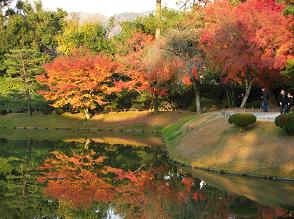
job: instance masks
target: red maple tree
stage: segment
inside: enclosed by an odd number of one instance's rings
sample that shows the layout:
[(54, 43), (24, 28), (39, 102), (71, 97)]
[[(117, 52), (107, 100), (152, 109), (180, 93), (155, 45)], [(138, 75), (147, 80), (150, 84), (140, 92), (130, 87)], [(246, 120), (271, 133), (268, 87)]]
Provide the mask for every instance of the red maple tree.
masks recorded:
[(153, 99), (153, 105), (154, 111), (158, 111), (158, 100), (159, 96), (166, 96), (168, 89), (167, 82), (172, 79), (180, 64), (178, 59), (166, 56), (164, 52), (160, 48), (161, 42), (155, 41), (153, 36), (141, 32), (137, 32), (133, 37), (128, 40), (128, 45), (129, 47), (126, 54), (122, 57), (117, 57), (125, 63), (126, 68), (124, 72), (130, 77), (130, 80), (126, 82), (121, 81), (116, 84), (119, 91), (125, 88), (134, 89), (142, 95), (142, 91), (146, 91), (152, 95)]
[(205, 46), (207, 55), (215, 67), (221, 70), (226, 82), (231, 80), (246, 85), (246, 91), (241, 106), (244, 107), (249, 95), (253, 83), (257, 83), (261, 86), (270, 86), (272, 82), (280, 78), (279, 73), (284, 66), (291, 53), (291, 47), (294, 43), (290, 26), (293, 24), (293, 18), (285, 17), (283, 14), (284, 5), (276, 3), (274, 0), (249, 0), (239, 4), (235, 7), (231, 5), (228, 1), (218, 1), (210, 5), (205, 9), (206, 15), (205, 20), (206, 24), (201, 39)]
[(94, 109), (99, 105), (107, 104), (104, 98), (106, 94), (109, 94), (114, 91), (111, 78), (112, 75), (120, 65), (109, 57), (105, 55), (94, 55), (78, 53), (72, 56), (59, 56), (52, 62), (45, 65), (44, 66), (46, 73), (37, 78), (38, 82), (47, 88), (38, 92), (46, 98), (46, 99), (53, 102), (52, 106), (57, 107), (62, 107), (69, 104), (74, 109), (84, 110), (87, 119), (90, 119), (89, 110)]

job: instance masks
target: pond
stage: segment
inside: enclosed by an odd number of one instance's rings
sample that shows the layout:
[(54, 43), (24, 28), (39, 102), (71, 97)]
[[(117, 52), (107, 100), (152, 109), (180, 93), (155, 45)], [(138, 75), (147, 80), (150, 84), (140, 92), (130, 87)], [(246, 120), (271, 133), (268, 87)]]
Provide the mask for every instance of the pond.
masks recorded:
[(232, 219), (243, 218), (294, 218), (294, 184), (219, 175), (199, 170), (192, 170), (177, 166), (169, 161), (167, 152), (157, 136), (128, 136), (124, 134), (65, 132), (17, 130), (0, 130), (0, 217), (6, 219), (15, 218), (53, 218), (94, 218), (144, 218), (211, 219), (228, 218)]

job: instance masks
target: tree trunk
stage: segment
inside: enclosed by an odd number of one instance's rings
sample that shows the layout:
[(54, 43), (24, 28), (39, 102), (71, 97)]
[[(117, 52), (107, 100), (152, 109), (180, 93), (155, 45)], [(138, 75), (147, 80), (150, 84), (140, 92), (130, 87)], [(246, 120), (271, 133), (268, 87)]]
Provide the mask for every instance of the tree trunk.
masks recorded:
[(230, 98), (232, 106), (236, 106), (236, 95), (234, 89), (234, 87), (232, 83), (229, 83), (229, 90)]
[(201, 113), (201, 109), (200, 98), (200, 92), (197, 84), (193, 83), (193, 88), (195, 96), (196, 107), (196, 111), (199, 115)]
[(229, 91), (229, 87), (226, 85), (225, 84), (225, 89), (227, 101), (228, 107), (232, 107), (232, 104)]
[(189, 63), (188, 66), (189, 75), (192, 82), (193, 89), (195, 96), (196, 111), (199, 115), (201, 112), (200, 96), (200, 92), (197, 80), (195, 78), (193, 75), (192, 71), (193, 67), (193, 64), (191, 63)]
[(159, 110), (159, 100), (158, 99), (159, 97), (156, 93), (154, 96), (153, 104), (153, 108), (154, 112), (158, 112)]
[(85, 113), (86, 120), (90, 120), (91, 116), (88, 109), (84, 109), (84, 115)]
[(248, 80), (246, 80), (245, 86), (246, 84), (246, 89), (244, 97), (241, 104), (240, 108), (244, 108), (248, 98), (249, 97), (253, 82), (253, 80), (252, 80), (248, 82)]
[(87, 138), (85, 143), (84, 148), (86, 150), (88, 150), (91, 142), (91, 139)]
[(32, 115), (32, 110), (30, 104), (28, 107), (28, 112), (31, 117)]
[(26, 90), (26, 96), (28, 103), (27, 107), (29, 115), (32, 116), (31, 101), (32, 97), (31, 99), (30, 91), (28, 90)]
[(161, 0), (156, 0), (156, 15), (157, 25), (155, 38), (157, 39), (160, 38), (161, 32), (160, 28), (161, 14), (161, 9), (162, 5), (161, 4)]

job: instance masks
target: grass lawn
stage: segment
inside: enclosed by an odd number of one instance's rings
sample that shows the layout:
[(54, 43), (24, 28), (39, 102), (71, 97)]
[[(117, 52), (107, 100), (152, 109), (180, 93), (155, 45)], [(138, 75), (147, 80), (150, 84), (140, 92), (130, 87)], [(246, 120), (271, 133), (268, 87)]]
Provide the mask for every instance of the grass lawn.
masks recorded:
[(62, 115), (52, 114), (46, 115), (39, 113), (32, 116), (22, 113), (16, 113), (8, 114), (4, 116), (0, 116), (0, 127), (38, 127), (42, 128), (46, 127), (51, 128), (97, 128), (106, 129), (110, 128), (117, 129), (125, 129), (129, 128), (138, 129), (149, 129), (159, 127), (163, 127), (172, 123), (180, 119), (195, 113), (178, 111), (174, 112), (160, 112), (156, 113), (144, 111), (145, 112), (128, 112), (112, 113), (98, 114), (93, 117), (89, 121), (85, 121), (83, 114), (75, 114), (65, 113)]

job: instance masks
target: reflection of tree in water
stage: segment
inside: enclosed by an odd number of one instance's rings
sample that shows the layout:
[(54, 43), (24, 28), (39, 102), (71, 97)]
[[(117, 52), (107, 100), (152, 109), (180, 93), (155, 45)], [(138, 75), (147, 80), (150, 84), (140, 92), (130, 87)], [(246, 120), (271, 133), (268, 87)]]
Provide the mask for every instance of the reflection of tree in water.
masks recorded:
[[(0, 161), (0, 212), (1, 218), (32, 218), (44, 215), (53, 216), (53, 212), (56, 207), (55, 203), (48, 203), (47, 199), (42, 196), (42, 188), (36, 181), (36, 176), (37, 174), (33, 169), (36, 162), (33, 155), (33, 143), (31, 139), (24, 142), (24, 147), (15, 147), (7, 145), (9, 143), (4, 141), (6, 149), (5, 153), (1, 153)], [(5, 149), (1, 144), (1, 152)], [(38, 151), (39, 155), (42, 151)]]
[(77, 207), (90, 207), (93, 202), (110, 202), (115, 205), (117, 209), (128, 210), (132, 210), (132, 216), (136, 213), (138, 217), (143, 215), (144, 207), (150, 202), (155, 203), (162, 198), (179, 202), (183, 202), (188, 198), (187, 194), (191, 189), (183, 183), (183, 189), (174, 190), (171, 184), (157, 179), (160, 173), (162, 174), (167, 171), (167, 167), (148, 168), (140, 166), (137, 170), (133, 171), (125, 170), (119, 168), (108, 166), (104, 164), (105, 158), (92, 151), (88, 151), (81, 154), (75, 154), (72, 156), (68, 156), (61, 152), (54, 152), (52, 157), (47, 159), (38, 169), (43, 172), (43, 176), (38, 178), (38, 182), (46, 183), (45, 194), (50, 197), (70, 203)]
[[(90, 151), (81, 144), (65, 145), (61, 143), (26, 141), (20, 145), (13, 145), (9, 142), (3, 141), (4, 147), (0, 145), (0, 153), (2, 157), (0, 161), (0, 212), (1, 218), (32, 218), (37, 217), (86, 218), (106, 218), (106, 213), (112, 205), (115, 214), (124, 215), (128, 218), (143, 218), (212, 219), (227, 218), (232, 215), (237, 218), (263, 218), (267, 219), (274, 218), (284, 219), (293, 217), (293, 211), (286, 211), (281, 208), (270, 208), (250, 202), (257, 211), (247, 217), (248, 209), (243, 202), (249, 201), (238, 197), (216, 189), (208, 184), (201, 189), (201, 180), (193, 177), (175, 166), (168, 163), (166, 157), (166, 152), (159, 147), (134, 147), (118, 145), (96, 144), (90, 143), (89, 148), (96, 151)], [(46, 192), (47, 196), (43, 196), (43, 189), (44, 183)], [(49, 151), (60, 151), (52, 153), (49, 157)]]
[[(59, 213), (62, 215), (69, 214), (69, 210), (74, 216), (75, 209), (84, 209), (85, 213), (90, 211), (100, 213), (101, 217), (105, 217), (106, 211), (111, 204), (120, 215), (124, 215), (128, 218), (176, 218), (180, 219), (185, 218), (190, 219), (197, 218), (201, 219), (212, 218), (210, 219), (226, 218), (229, 216), (240, 218), (257, 218), (267, 214), (273, 217), (287, 215), (287, 212), (280, 209), (275, 209), (271, 211), (265, 207), (261, 207), (245, 198), (240, 198), (222, 191), (216, 189), (208, 185), (204, 185), (202, 181), (184, 173), (175, 167), (163, 162), (156, 160), (153, 153), (151, 153), (152, 161), (148, 157), (148, 153), (144, 155), (144, 149), (132, 150), (126, 147), (123, 155), (118, 148), (111, 147), (105, 147), (102, 156), (97, 152), (86, 150), (80, 151), (71, 155), (67, 155), (61, 152), (55, 152), (37, 169), (41, 171), (42, 176), (38, 178), (38, 182), (45, 183), (45, 194), (49, 197), (59, 200), (60, 209), (64, 209)], [(128, 162), (128, 156), (131, 163), (133, 163), (132, 170), (129, 170), (129, 165), (121, 161)], [(140, 159), (144, 159), (144, 165), (143, 166)], [(157, 153), (159, 159), (161, 156)], [(120, 159), (119, 163), (116, 159)]]
[(229, 205), (230, 214), (236, 217), (237, 218), (249, 218), (276, 219), (285, 219), (294, 218), (294, 213), (289, 210), (285, 210), (288, 208), (272, 208), (260, 205), (244, 197), (232, 197), (229, 202), (228, 201)]
[(229, 208), (234, 215), (241, 217), (256, 217), (257, 213), (257, 208), (256, 203), (251, 201), (247, 199), (242, 197), (239, 197), (232, 200), (232, 204), (229, 207)]

